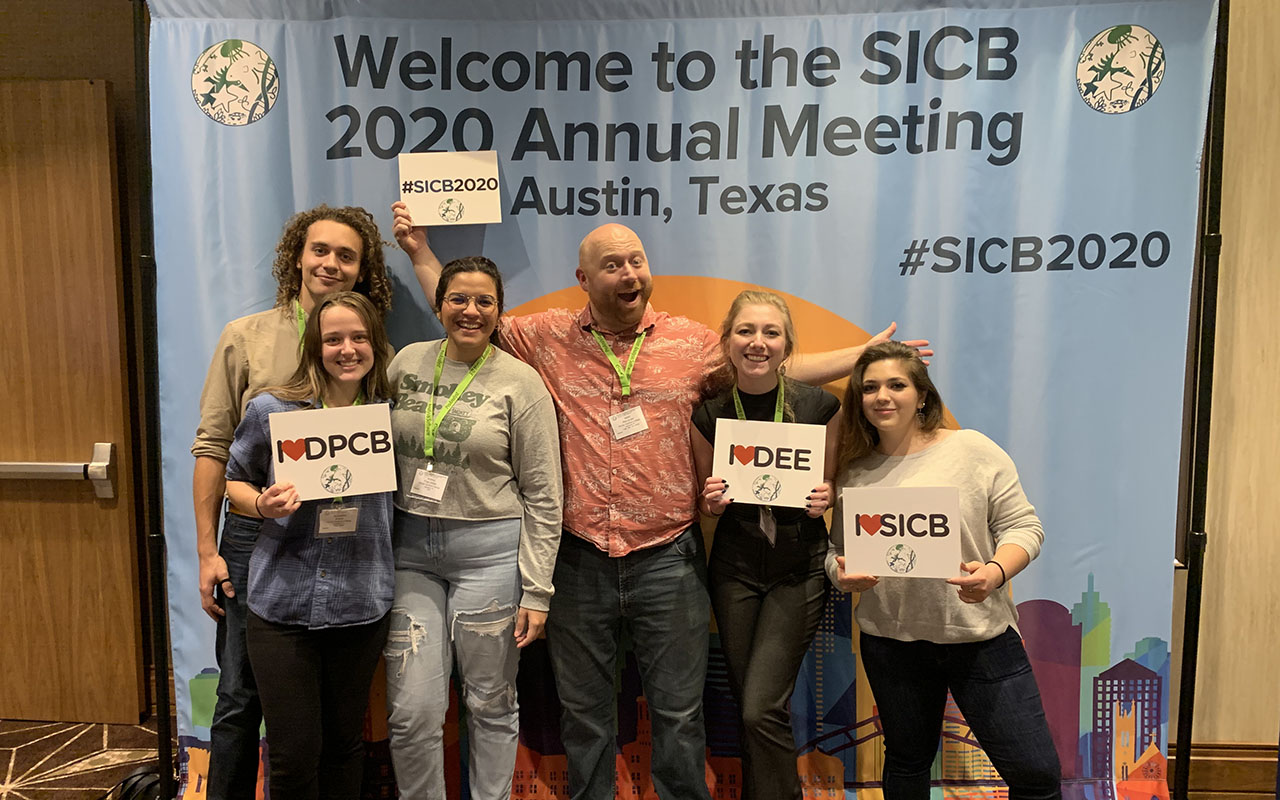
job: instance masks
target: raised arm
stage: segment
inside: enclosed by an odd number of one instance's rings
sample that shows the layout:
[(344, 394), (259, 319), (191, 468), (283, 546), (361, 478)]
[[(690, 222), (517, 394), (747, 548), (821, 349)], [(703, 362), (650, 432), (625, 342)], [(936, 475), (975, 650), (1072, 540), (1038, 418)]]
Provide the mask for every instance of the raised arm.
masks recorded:
[[(896, 329), (896, 321), (865, 343), (866, 344), (815, 353), (793, 355), (788, 366), (788, 375), (797, 380), (814, 385), (820, 385), (849, 376), (857, 359), (867, 346), (890, 340)], [(907, 340), (904, 344), (916, 348), (923, 360), (933, 355), (933, 350), (928, 349), (929, 340)]]
[(393, 216), (392, 231), (399, 245), (410, 258), (417, 279), (423, 291), (429, 307), (434, 310), (437, 287), (442, 269), (442, 265), (430, 247), (425, 226), (415, 226), (407, 206), (400, 200), (391, 205)]

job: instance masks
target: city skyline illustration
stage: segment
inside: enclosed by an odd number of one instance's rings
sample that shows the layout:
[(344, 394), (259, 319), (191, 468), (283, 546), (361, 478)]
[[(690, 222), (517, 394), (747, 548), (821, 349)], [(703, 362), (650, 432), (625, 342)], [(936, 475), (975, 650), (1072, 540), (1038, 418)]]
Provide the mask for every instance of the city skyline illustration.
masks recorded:
[[(1064, 799), (1076, 800), (1166, 800), (1170, 649), (1167, 641), (1151, 635), (1114, 651), (1111, 639), (1111, 609), (1089, 573), (1085, 590), (1069, 609), (1054, 600), (1034, 599), (1018, 603), (1019, 627), (1043, 699), (1047, 722), (1062, 766)], [(797, 766), (805, 798), (879, 798), (883, 745), (878, 710), (862, 669), (851, 597), (828, 586), (828, 603), (813, 643), (801, 669), (792, 703), (792, 728), (798, 747)], [(568, 767), (558, 729), (560, 708), (544, 643), (539, 641), (523, 654), (519, 672), (520, 742), (511, 795), (514, 800), (568, 798)], [(739, 800), (742, 790), (739, 719), (717, 633), (713, 627), (704, 702), (708, 785), (715, 800)], [(652, 733), (639, 670), (628, 642), (615, 675), (618, 714), (616, 758), (619, 800), (658, 800), (650, 775)], [(933, 797), (1004, 800), (1008, 791), (950, 696), (932, 772)], [(374, 687), (366, 733), (366, 797), (394, 797), (394, 785), (385, 724), (385, 694)], [(455, 686), (446, 733), (449, 798), (467, 797), (465, 712), (460, 713)], [(190, 735), (181, 740), (182, 800), (203, 800), (208, 757), (208, 739)], [(189, 680), (195, 722), (207, 730), (212, 714), (218, 671), (207, 669)], [(260, 781), (258, 798), (266, 797), (265, 781)], [(264, 768), (267, 760), (265, 739), (261, 755)]]

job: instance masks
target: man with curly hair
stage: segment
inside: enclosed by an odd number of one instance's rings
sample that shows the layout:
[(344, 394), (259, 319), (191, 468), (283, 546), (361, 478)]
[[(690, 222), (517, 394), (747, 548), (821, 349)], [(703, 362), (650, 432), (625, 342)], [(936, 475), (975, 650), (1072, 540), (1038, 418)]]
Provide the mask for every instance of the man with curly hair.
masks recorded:
[(290, 218), (277, 245), (273, 272), (278, 284), (275, 307), (231, 321), (220, 336), (200, 399), (200, 422), (192, 449), (194, 457), (193, 492), (199, 564), (199, 588), (203, 610), (217, 622), (216, 655), (221, 674), (212, 724), (207, 797), (212, 800), (255, 797), (261, 708), (245, 644), (249, 561), (262, 520), (228, 505), (220, 543), (216, 534), (225, 491), (225, 472), (230, 444), (248, 401), (263, 389), (286, 383), (298, 365), (300, 343), (307, 316), (323, 296), (350, 289), (366, 295), (385, 317), (391, 305), (391, 286), (387, 277), (380, 235), (374, 217), (363, 208), (319, 206)]

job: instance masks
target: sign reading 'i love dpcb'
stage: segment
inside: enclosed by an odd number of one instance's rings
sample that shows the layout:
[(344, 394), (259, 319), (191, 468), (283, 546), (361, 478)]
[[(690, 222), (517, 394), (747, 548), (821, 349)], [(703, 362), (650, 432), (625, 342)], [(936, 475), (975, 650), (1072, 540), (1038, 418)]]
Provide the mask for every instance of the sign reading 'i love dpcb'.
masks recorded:
[(274, 413), (269, 416), (275, 482), (293, 482), (302, 500), (327, 499), (396, 490), (394, 453), (392, 449), (389, 408), (385, 403), (366, 405)]
[(811, 491), (823, 482), (826, 427), (821, 425), (740, 420), (717, 418), (712, 475), (728, 481), (733, 502), (783, 507), (804, 508)]
[(847, 573), (886, 576), (949, 578), (959, 574), (961, 531), (959, 491), (956, 487), (839, 488), (842, 508), (843, 542)]

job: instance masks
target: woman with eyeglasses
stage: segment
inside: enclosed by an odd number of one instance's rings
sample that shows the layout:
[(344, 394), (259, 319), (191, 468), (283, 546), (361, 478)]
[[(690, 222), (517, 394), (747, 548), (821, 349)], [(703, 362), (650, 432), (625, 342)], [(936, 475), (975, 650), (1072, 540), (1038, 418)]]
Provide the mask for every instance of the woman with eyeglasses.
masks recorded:
[(443, 267), (434, 304), (447, 338), (407, 346), (395, 357), (388, 372), (396, 399), (392, 422), (399, 486), (394, 499), (395, 594), (386, 648), (390, 745), (401, 798), (445, 798), (442, 730), (448, 705), (448, 684), (456, 655), (467, 710), (470, 793), (475, 800), (500, 800), (510, 796), (518, 739), (518, 720), (515, 684), (519, 650), (543, 635), (561, 529), (562, 494), (558, 429), (551, 398), (535, 370), (495, 346), (497, 321), (503, 309), (503, 283), (495, 264), (485, 257), (466, 257)]

